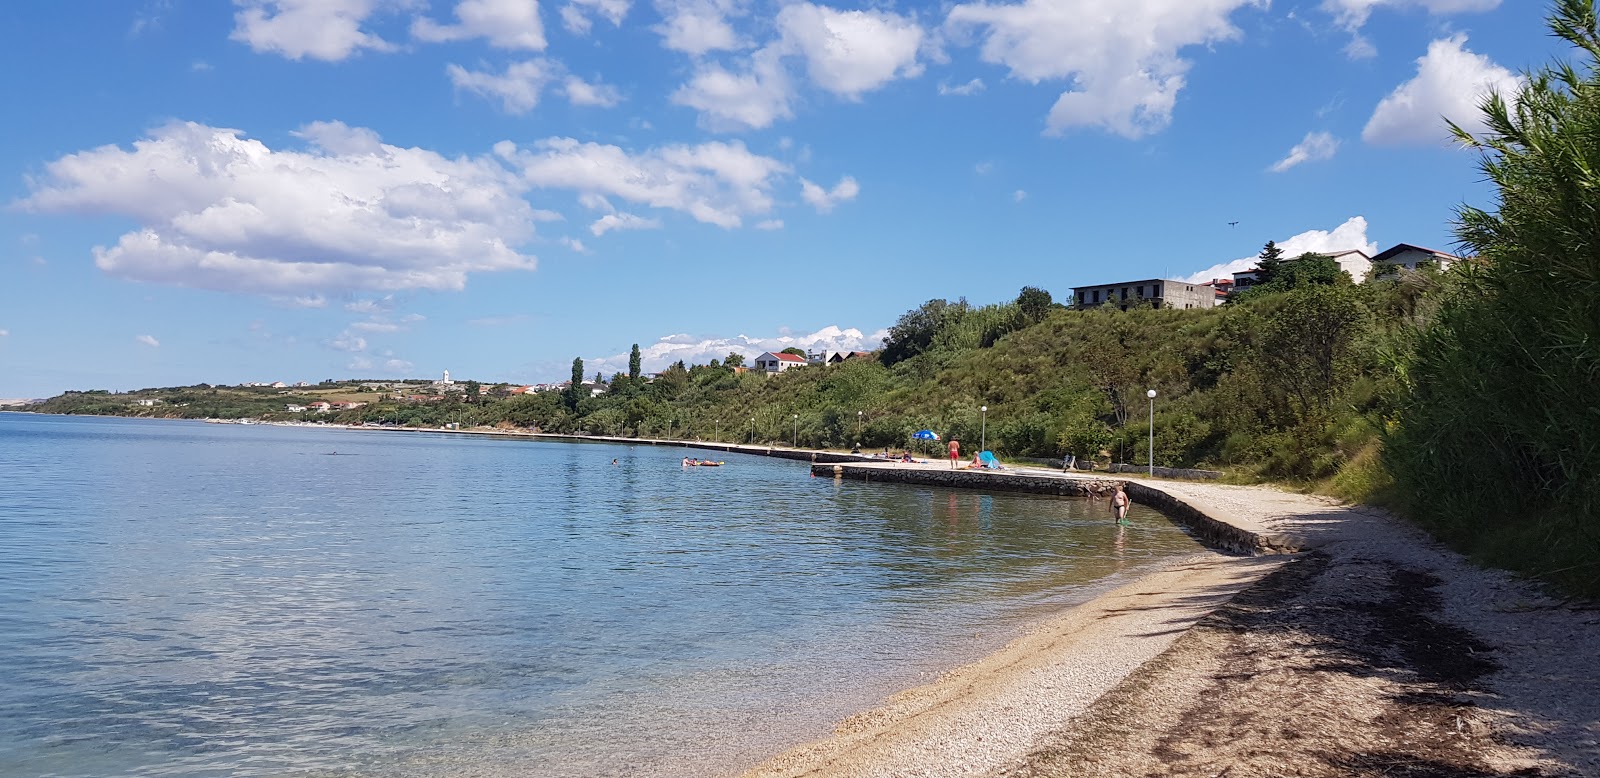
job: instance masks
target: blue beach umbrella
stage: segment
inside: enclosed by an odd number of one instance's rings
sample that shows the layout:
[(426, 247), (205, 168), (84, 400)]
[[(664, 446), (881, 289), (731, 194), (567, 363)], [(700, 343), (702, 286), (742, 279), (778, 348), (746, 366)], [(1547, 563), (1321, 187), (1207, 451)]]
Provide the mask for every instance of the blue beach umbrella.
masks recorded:
[(938, 434), (930, 430), (923, 429), (914, 433), (913, 437), (917, 439), (939, 441), (940, 437)]

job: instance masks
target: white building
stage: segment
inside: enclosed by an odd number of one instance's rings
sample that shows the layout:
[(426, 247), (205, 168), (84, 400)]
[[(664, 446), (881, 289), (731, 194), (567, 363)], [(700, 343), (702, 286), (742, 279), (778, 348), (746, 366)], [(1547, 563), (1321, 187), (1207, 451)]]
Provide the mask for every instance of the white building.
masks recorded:
[(766, 352), (755, 358), (754, 362), (757, 370), (769, 373), (780, 373), (792, 368), (804, 366), (810, 363), (805, 357), (789, 353), (780, 353)]
[(1462, 261), (1461, 257), (1409, 244), (1399, 244), (1373, 257), (1372, 264), (1379, 268), (1378, 275), (1384, 275), (1402, 267), (1411, 270), (1416, 270), (1419, 264), (1430, 264), (1442, 271), (1447, 270), (1454, 264)]

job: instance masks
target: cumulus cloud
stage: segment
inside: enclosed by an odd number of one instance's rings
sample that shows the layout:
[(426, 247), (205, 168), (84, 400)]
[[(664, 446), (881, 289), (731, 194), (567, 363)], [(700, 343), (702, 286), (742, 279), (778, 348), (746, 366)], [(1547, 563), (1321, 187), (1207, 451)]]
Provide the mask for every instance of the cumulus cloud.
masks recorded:
[(1018, 189), (1013, 194), (1013, 198), (1014, 202), (1019, 203), (1023, 202), (1028, 197), (1028, 193), (1024, 190)]
[(630, 230), (657, 229), (661, 227), (661, 223), (659, 219), (646, 218), (626, 213), (614, 213), (603, 216), (590, 226), (591, 232), (597, 237), (602, 236), (607, 232), (615, 230)]
[(793, 117), (792, 103), (793, 97), (789, 75), (784, 69), (779, 52), (771, 48), (761, 50), (748, 59), (741, 72), (731, 71), (717, 63), (705, 63), (699, 66), (689, 81), (677, 89), (671, 97), (672, 102), (696, 109), (701, 115), (701, 124), (714, 131), (767, 128), (779, 120)]
[(615, 87), (600, 83), (591, 83), (575, 76), (568, 76), (563, 87), (570, 104), (584, 106), (613, 107), (621, 101), (621, 95)]
[(68, 155), (47, 164), (44, 175), (29, 181), (32, 194), (19, 203), (28, 210), (113, 215), (132, 219), (142, 225), (111, 246), (94, 249), (96, 264), (107, 273), (128, 279), (218, 290), (290, 296), (329, 291), (463, 288), (469, 273), (534, 269), (535, 260), (511, 248), (532, 238), (533, 209), (520, 197), (528, 185), (489, 157), (449, 159), (429, 150), (385, 145), (372, 131), (336, 123), (311, 124), (297, 133), (310, 144), (306, 150), (273, 149), (234, 130), (179, 122), (155, 130), (128, 149), (112, 145)]
[(917, 77), (924, 70), (917, 58), (927, 34), (913, 18), (882, 11), (842, 11), (801, 1), (785, 6), (774, 21), (778, 37), (738, 62), (732, 69), (715, 62), (700, 63), (691, 79), (674, 93), (672, 101), (700, 110), (704, 124), (712, 130), (760, 129), (791, 116), (797, 86), (785, 60), (799, 60), (810, 82), (824, 91), (852, 101), (897, 79)]
[(943, 83), (939, 84), (938, 89), (938, 94), (943, 95), (968, 96), (980, 93), (986, 89), (984, 82), (979, 78), (974, 78), (969, 81), (961, 85), (953, 86)]
[[(1364, 217), (1356, 216), (1349, 219), (1331, 231), (1310, 230), (1276, 242), (1286, 258), (1295, 258), (1307, 253), (1331, 253), (1352, 250), (1360, 250), (1371, 256), (1377, 254), (1377, 244), (1368, 240), (1368, 224)], [(1246, 271), (1256, 267), (1257, 256), (1250, 256), (1219, 264), (1181, 279), (1188, 282), (1201, 283), (1216, 279), (1231, 278), (1233, 273)]]
[(1059, 134), (1076, 127), (1097, 127), (1128, 138), (1138, 138), (1167, 128), (1178, 94), (1185, 85), (1190, 63), (1178, 55), (1185, 47), (1210, 45), (1240, 37), (1229, 18), (1242, 7), (1266, 7), (1266, 0), (1122, 0), (1113, 4), (1099, 0), (1025, 0), (1011, 4), (974, 3), (954, 6), (945, 25), (954, 36), (978, 33), (982, 38), (980, 56), (984, 61), (1008, 67), (1012, 77), (1028, 82), (1065, 81), (1072, 86), (1056, 100), (1046, 119), (1046, 133)]
[(661, 0), (657, 4), (664, 21), (652, 29), (663, 37), (663, 44), (666, 48), (699, 57), (713, 51), (741, 49), (743, 44), (726, 17), (737, 11), (734, 0)]
[(1450, 38), (1432, 41), (1425, 56), (1418, 59), (1418, 71), (1415, 77), (1400, 85), (1380, 102), (1361, 134), (1364, 141), (1377, 145), (1426, 145), (1448, 143), (1451, 139), (1446, 119), (1472, 132), (1480, 132), (1484, 127), (1477, 104), (1493, 90), (1509, 96), (1523, 83), (1520, 77), (1486, 57), (1465, 49), (1466, 36), (1459, 34)]
[(820, 213), (830, 212), (838, 203), (852, 200), (859, 194), (859, 187), (853, 177), (846, 176), (839, 181), (832, 190), (828, 190), (803, 178), (801, 179), (802, 191), (802, 198)]
[[(733, 337), (699, 337), (686, 334), (669, 335), (640, 349), (642, 368), (645, 372), (658, 372), (681, 359), (687, 364), (706, 364), (712, 359), (722, 360), (731, 352), (739, 353), (749, 359), (768, 351), (778, 352), (785, 348), (794, 347), (814, 352), (833, 351), (871, 351), (880, 348), (887, 331), (882, 329), (868, 336), (855, 328), (843, 329), (837, 326), (829, 326), (808, 334), (795, 334), (784, 332), (768, 337), (751, 337), (743, 334)], [(628, 370), (629, 353), (585, 359), (586, 370), (599, 371), (607, 375)]]
[(802, 57), (812, 82), (828, 92), (853, 100), (898, 78), (915, 77), (923, 71), (916, 58), (924, 37), (923, 29), (910, 18), (880, 11), (843, 11), (803, 2), (788, 5), (778, 14), (777, 25), (782, 35), (780, 45)]
[(0, 328), (0, 337), (8, 337), (10, 334), (8, 329)]
[(1270, 171), (1281, 173), (1305, 162), (1331, 159), (1335, 154), (1339, 146), (1339, 141), (1327, 132), (1309, 132), (1302, 141), (1291, 149), (1288, 155), (1271, 166)]
[(508, 65), (504, 73), (498, 75), (487, 72), (472, 71), (455, 64), (447, 64), (447, 73), (455, 89), (469, 91), (491, 100), (499, 100), (505, 113), (522, 115), (536, 107), (543, 90), (556, 76), (558, 68), (546, 60), (531, 60)]
[(442, 42), (484, 38), (494, 47), (540, 51), (547, 46), (537, 0), (459, 0), (454, 11), (458, 23), (451, 25), (441, 24), (426, 18), (418, 18), (411, 27), (411, 34), (421, 41)]
[(233, 0), (240, 9), (235, 15), (235, 27), (230, 38), (245, 43), (257, 52), (279, 54), (295, 61), (308, 57), (328, 61), (342, 60), (361, 50), (393, 51), (394, 45), (363, 29), (365, 21), (377, 12), (399, 10), (410, 4), (405, 0)]
[(633, 155), (619, 147), (565, 138), (554, 138), (538, 142), (531, 150), (523, 150), (506, 141), (496, 145), (496, 152), (519, 169), (525, 181), (535, 186), (576, 190), (582, 204), (610, 211), (608, 196), (639, 204), (684, 212), (699, 221), (729, 228), (742, 225), (744, 217), (767, 214), (773, 207), (772, 189), (777, 178), (790, 171), (788, 166), (774, 159), (754, 154), (741, 143), (709, 142), (694, 146), (672, 145)]
[(562, 9), (560, 13), (565, 29), (576, 35), (587, 35), (592, 27), (591, 15), (608, 21), (615, 27), (619, 27), (631, 6), (630, 0), (570, 0)]
[(135, 335), (134, 340), (138, 343), (152, 348), (160, 346), (160, 342), (153, 336), (147, 334)]

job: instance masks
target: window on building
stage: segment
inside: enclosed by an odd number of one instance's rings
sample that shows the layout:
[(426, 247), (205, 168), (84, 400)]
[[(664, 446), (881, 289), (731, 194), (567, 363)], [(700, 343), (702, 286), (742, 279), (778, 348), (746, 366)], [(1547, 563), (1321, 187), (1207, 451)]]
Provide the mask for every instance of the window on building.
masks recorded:
[(1161, 284), (1157, 284), (1152, 286), (1152, 296), (1158, 297), (1161, 296)]

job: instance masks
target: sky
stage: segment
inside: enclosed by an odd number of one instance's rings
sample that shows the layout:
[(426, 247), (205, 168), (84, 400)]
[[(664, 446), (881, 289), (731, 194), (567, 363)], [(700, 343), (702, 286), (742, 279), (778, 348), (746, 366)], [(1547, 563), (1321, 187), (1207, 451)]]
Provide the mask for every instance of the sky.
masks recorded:
[(1451, 251), (1454, 208), (1494, 205), (1472, 153), (1450, 144), (1444, 118), (1475, 128), (1477, 100), (1564, 52), (1543, 27), (1547, 6), (1532, 0), (1039, 0), (931, 4), (729, 0), (75, 0), (5, 4), (0, 32), (0, 101), (8, 109), (0, 151), (0, 399), (191, 384), (440, 376), (517, 384), (564, 379), (579, 356), (590, 373), (625, 370), (629, 346), (640, 344), (647, 369), (793, 346), (817, 350), (874, 348), (899, 315), (934, 297), (999, 303), (1034, 285), (1064, 301), (1074, 286), (1156, 277), (1206, 279), (1245, 267), (1268, 239), (1296, 252), (1414, 244)]

